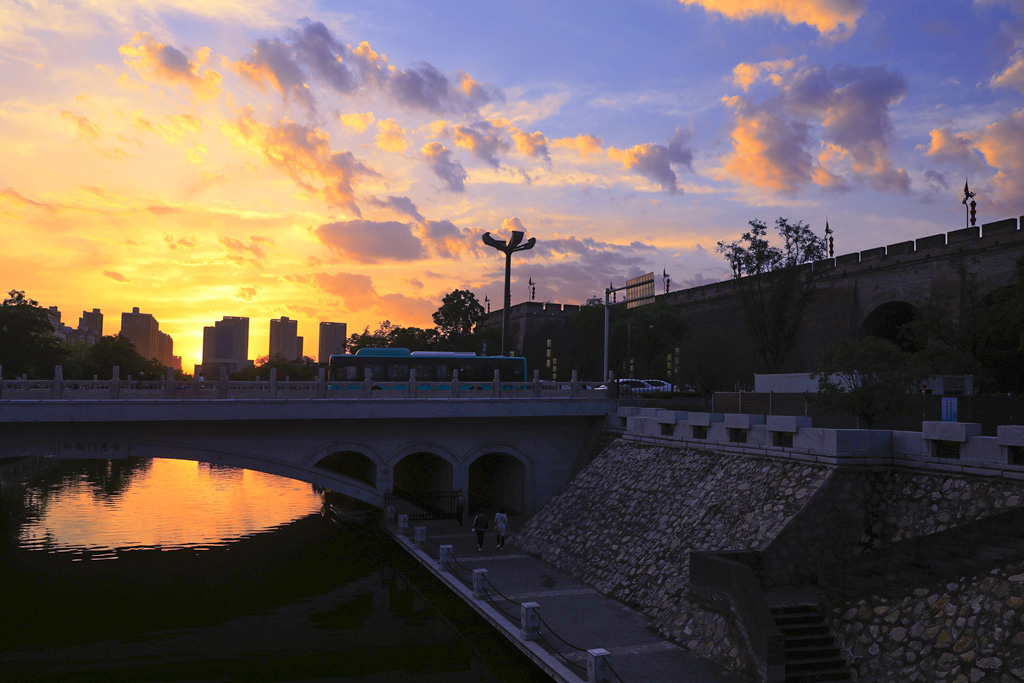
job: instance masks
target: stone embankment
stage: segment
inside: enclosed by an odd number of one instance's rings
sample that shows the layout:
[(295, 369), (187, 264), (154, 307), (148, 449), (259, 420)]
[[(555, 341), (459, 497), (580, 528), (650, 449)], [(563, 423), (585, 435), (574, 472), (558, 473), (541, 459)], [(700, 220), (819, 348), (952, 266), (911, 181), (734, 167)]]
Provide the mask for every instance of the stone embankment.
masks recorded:
[[(882, 553), (891, 546), (1020, 506), (1024, 500), (1024, 481), (882, 468), (855, 471), (828, 465), (710, 451), (620, 439), (607, 446), (585, 470), (511, 538), (516, 545), (596, 589), (644, 612), (658, 633), (735, 672), (755, 679), (758, 670), (747, 634), (732, 615), (692, 596), (688, 589), (691, 551), (758, 550), (757, 575), (765, 591), (814, 586), (820, 569)], [(883, 595), (853, 596), (826, 608), (837, 643), (848, 653), (854, 678), (867, 681), (940, 680), (1024, 680), (1024, 564), (983, 568), (977, 576), (924, 577), (914, 585), (891, 586)]]

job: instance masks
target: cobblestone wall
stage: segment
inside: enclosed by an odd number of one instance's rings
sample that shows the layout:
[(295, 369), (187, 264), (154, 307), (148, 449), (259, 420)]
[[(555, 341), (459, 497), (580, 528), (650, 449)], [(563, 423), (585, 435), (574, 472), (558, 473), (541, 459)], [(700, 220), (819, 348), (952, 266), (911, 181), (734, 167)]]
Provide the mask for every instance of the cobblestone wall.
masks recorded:
[(601, 591), (648, 614), (661, 634), (731, 669), (744, 669), (740, 649), (728, 634), (726, 620), (686, 599), (690, 551), (761, 548), (774, 536), (828, 478), (828, 467), (649, 445), (619, 440), (609, 446), (559, 494), (510, 539), (519, 547)]
[(1016, 682), (1024, 679), (1024, 562), (1018, 562), (982, 575), (962, 577), (951, 582), (924, 586), (904, 591), (902, 595), (869, 596), (840, 605), (831, 614), (832, 625), (839, 645), (850, 654), (855, 681), (981, 681)]

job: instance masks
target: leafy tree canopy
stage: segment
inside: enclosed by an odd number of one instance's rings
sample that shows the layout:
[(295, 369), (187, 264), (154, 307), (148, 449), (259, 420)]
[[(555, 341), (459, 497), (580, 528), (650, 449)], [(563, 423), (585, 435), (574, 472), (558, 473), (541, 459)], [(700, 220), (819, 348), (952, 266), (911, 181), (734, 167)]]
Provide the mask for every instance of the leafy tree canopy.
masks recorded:
[(5, 376), (10, 377), (26, 374), (35, 379), (52, 378), (55, 366), (62, 364), (65, 354), (58, 337), (54, 334), (47, 310), (40, 307), (36, 301), (26, 297), (24, 291), (11, 290), (0, 306), (0, 365)]
[(467, 344), (476, 324), (484, 317), (484, 308), (477, 299), (474, 293), (468, 290), (456, 289), (444, 296), (440, 307), (432, 315), (439, 336), (450, 345)]
[(880, 416), (900, 414), (914, 407), (920, 399), (919, 386), (926, 373), (910, 354), (903, 351), (894, 343), (875, 337), (868, 337), (858, 340), (844, 340), (827, 350), (822, 356), (818, 370), (814, 375), (818, 382), (819, 390), (814, 400), (826, 411), (849, 413), (857, 416), (869, 429)]

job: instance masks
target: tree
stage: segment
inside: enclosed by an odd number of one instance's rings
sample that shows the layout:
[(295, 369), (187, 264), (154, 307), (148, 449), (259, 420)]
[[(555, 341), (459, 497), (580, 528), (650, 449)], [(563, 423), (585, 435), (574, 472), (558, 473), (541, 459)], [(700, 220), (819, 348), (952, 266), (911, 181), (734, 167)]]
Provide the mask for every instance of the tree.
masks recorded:
[(130, 375), (136, 379), (155, 379), (163, 376), (166, 370), (159, 362), (151, 358), (145, 358), (139, 354), (132, 342), (120, 334), (100, 338), (88, 351), (84, 367), (80, 370), (82, 378), (90, 378), (94, 374), (103, 379), (111, 378), (114, 365), (119, 367), (119, 376), (123, 379)]
[(474, 293), (468, 290), (456, 289), (443, 297), (441, 305), (432, 315), (442, 345), (454, 350), (465, 350), (471, 342), (471, 336), (476, 325), (484, 317), (484, 309), (477, 299)]
[(27, 298), (24, 291), (11, 290), (0, 306), (0, 365), (7, 376), (19, 376), (25, 373), (34, 378), (53, 377), (54, 366), (62, 364), (65, 354), (58, 337), (54, 334), (47, 310), (40, 307), (37, 301)]
[(290, 360), (278, 354), (271, 356), (262, 356), (257, 358), (253, 366), (245, 368), (231, 375), (230, 379), (240, 381), (269, 380), (271, 369), (276, 369), (278, 380), (284, 381), (286, 378), (291, 381), (312, 381), (317, 379), (319, 374), (319, 366), (312, 358), (305, 356), (299, 359)]
[(347, 346), (349, 352), (353, 353), (363, 348), (407, 348), (413, 351), (422, 350), (429, 350), (436, 347), (438, 336), (436, 331), (413, 327), (402, 327), (385, 320), (380, 323), (378, 329), (371, 334), (367, 326), (362, 333), (350, 335)]
[(763, 362), (768, 372), (778, 372), (794, 344), (802, 313), (811, 295), (815, 272), (799, 267), (826, 257), (826, 242), (800, 221), (793, 223), (781, 217), (776, 221), (776, 230), (783, 240), (783, 247), (772, 246), (767, 239), (767, 226), (760, 220), (749, 221), (750, 231), (743, 233), (740, 239), (730, 243), (718, 242), (716, 250), (726, 258), (738, 283), (741, 301)]
[(858, 340), (845, 340), (826, 350), (813, 377), (818, 380), (818, 393), (813, 400), (825, 411), (855, 414), (869, 429), (880, 416), (900, 414), (915, 407), (920, 400), (919, 386), (926, 373), (910, 354), (901, 350), (896, 344), (876, 337), (868, 337)]

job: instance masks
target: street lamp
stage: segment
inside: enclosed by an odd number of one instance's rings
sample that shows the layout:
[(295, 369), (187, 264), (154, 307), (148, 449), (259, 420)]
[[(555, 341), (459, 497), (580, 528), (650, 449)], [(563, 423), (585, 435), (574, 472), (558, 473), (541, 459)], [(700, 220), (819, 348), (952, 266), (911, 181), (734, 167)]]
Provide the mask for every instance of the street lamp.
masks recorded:
[(523, 244), (524, 232), (520, 231), (512, 231), (511, 236), (507, 243), (503, 240), (497, 240), (490, 236), (490, 232), (485, 232), (481, 238), (484, 243), (504, 253), (506, 257), (505, 270), (504, 305), (502, 319), (502, 332), (501, 355), (506, 357), (507, 353), (509, 328), (509, 311), (511, 303), (510, 285), (511, 265), (511, 257), (514, 252), (528, 250), (534, 247), (536, 243), (536, 238), (531, 238)]

